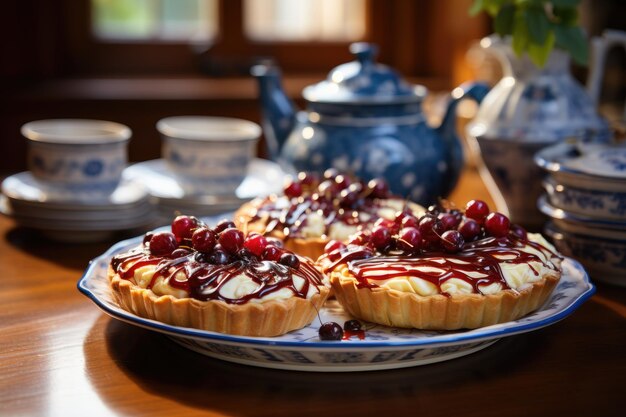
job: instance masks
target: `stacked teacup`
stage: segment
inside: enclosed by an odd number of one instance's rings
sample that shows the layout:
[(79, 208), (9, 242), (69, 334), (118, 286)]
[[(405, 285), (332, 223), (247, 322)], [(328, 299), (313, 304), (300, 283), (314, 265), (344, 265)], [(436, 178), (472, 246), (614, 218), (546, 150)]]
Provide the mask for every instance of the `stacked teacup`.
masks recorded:
[(107, 121), (78, 119), (51, 119), (29, 122), (20, 129), (28, 144), (28, 171), (13, 175), (3, 180), (0, 208), (3, 213), (14, 218), (19, 225), (44, 231), (49, 236), (57, 240), (68, 241), (95, 241), (105, 239), (116, 231), (141, 229), (154, 223), (153, 206), (146, 188), (139, 182), (122, 181), (122, 174), (127, 164), (127, 148), (131, 135), (131, 129), (121, 124)]
[(585, 265), (592, 278), (614, 284), (626, 286), (626, 146), (622, 144), (591, 144), (573, 143), (563, 143), (543, 149), (535, 155), (535, 162), (548, 173), (543, 184), (545, 192), (538, 201), (538, 208), (551, 219), (545, 227), (546, 234), (550, 236), (558, 249), (565, 255), (575, 258)]

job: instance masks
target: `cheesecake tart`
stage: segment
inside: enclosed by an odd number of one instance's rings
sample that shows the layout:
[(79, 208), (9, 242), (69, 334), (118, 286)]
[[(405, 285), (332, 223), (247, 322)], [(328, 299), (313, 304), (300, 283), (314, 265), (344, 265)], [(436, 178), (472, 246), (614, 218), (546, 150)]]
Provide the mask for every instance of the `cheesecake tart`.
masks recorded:
[(473, 199), (463, 211), (446, 208), (430, 208), (426, 214), (420, 217), (403, 214), (393, 222), (381, 222), (357, 242), (346, 245), (340, 242), (330, 242), (317, 262), (321, 269), (328, 274), (334, 294), (345, 310), (356, 318), (388, 326), (438, 330), (470, 329), (515, 320), (541, 307), (546, 301), (560, 280), (562, 258), (553, 246), (539, 234), (532, 234), (515, 225), (511, 226), (507, 217), (499, 213), (490, 213), (486, 203)]
[(236, 335), (272, 337), (304, 327), (312, 321), (328, 296), (329, 290), (325, 277), (309, 260), (281, 247), (280, 242), (252, 233), (246, 236), (229, 221), (222, 221), (212, 229), (194, 217), (179, 215), (172, 223), (172, 232), (147, 233), (141, 245), (113, 257), (110, 263), (109, 276), (112, 291), (121, 307), (139, 316), (174, 325)]
[(328, 169), (321, 178), (315, 174), (302, 172), (294, 180), (287, 183), (282, 194), (255, 199), (245, 204), (235, 213), (234, 220), (237, 226), (246, 232), (254, 232), (279, 238), (285, 242), (285, 247), (301, 255), (316, 259), (323, 254), (324, 247), (331, 240), (338, 240), (347, 243), (352, 235), (372, 227), (379, 218), (393, 219), (398, 211), (406, 211), (417, 215), (425, 211), (422, 207), (390, 193), (388, 186), (383, 179), (373, 179), (367, 183), (333, 169)]

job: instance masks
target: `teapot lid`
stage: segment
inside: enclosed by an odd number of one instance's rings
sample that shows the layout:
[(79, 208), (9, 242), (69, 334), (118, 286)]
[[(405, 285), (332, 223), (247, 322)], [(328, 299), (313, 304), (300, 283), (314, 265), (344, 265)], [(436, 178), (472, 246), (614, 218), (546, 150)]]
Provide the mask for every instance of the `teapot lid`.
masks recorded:
[(404, 102), (421, 101), (426, 94), (426, 87), (419, 85), (411, 85), (403, 80), (396, 71), (385, 65), (373, 61), (378, 50), (375, 45), (362, 42), (350, 44), (350, 52), (356, 56), (356, 60), (335, 67), (329, 74), (326, 80), (307, 87), (303, 91), (303, 96), (307, 101), (316, 102), (366, 104), (397, 103)]

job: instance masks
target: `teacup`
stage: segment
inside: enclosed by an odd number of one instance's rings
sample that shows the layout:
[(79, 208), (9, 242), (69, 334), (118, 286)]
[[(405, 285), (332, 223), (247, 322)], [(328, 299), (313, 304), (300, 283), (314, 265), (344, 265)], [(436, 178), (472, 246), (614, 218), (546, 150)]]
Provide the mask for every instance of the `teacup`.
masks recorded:
[(250, 121), (233, 118), (201, 116), (180, 116), (164, 118), (158, 121), (157, 128), (162, 137), (162, 155), (177, 181), (187, 195), (233, 195), (246, 176), (249, 163), (255, 154), (256, 144), (261, 134), (261, 127)]
[(21, 133), (28, 141), (28, 168), (41, 185), (44, 190), (54, 198), (85, 202), (108, 197), (117, 187), (121, 180), (123, 171), (127, 164), (127, 146), (131, 136), (131, 130), (126, 126), (115, 122), (84, 119), (51, 119), (29, 122), (22, 126)]

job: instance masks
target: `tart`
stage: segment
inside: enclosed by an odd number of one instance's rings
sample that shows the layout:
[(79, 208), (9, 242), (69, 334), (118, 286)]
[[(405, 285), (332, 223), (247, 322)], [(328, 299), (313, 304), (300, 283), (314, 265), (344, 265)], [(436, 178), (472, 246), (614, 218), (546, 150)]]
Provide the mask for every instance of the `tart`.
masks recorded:
[(366, 183), (357, 178), (342, 174), (333, 169), (329, 169), (324, 173), (324, 177), (320, 178), (314, 174), (301, 172), (294, 181), (289, 182), (284, 188), (284, 194), (255, 199), (245, 204), (235, 213), (234, 220), (238, 227), (247, 232), (252, 231), (283, 240), (288, 249), (315, 260), (323, 254), (325, 245), (331, 240), (338, 240), (347, 243), (353, 234), (371, 228), (378, 219), (394, 219), (397, 212), (402, 211), (418, 214), (423, 213), (424, 209), (418, 205), (391, 194), (384, 180), (374, 179)]
[(192, 217), (179, 216), (172, 222), (172, 232), (147, 233), (142, 244), (125, 253), (116, 255), (111, 261), (109, 271), (111, 288), (120, 306), (136, 315), (174, 325), (236, 335), (255, 336), (276, 336), (309, 325), (328, 296), (329, 290), (324, 276), (309, 260), (280, 247), (280, 242), (269, 240), (258, 234), (250, 234), (246, 236), (229, 221), (222, 221), (213, 229)]
[[(539, 234), (529, 234), (518, 226), (511, 226), (506, 216), (499, 213), (489, 213), (485, 202), (473, 200), (464, 212), (442, 208), (430, 211), (420, 218), (404, 216), (402, 228), (391, 228), (381, 225), (363, 237), (361, 244), (345, 245), (339, 242), (330, 243), (325, 254), (318, 259), (318, 265), (328, 275), (335, 296), (347, 312), (359, 319), (388, 326), (438, 330), (470, 329), (515, 320), (541, 307), (560, 281), (562, 256)], [(484, 208), (475, 211), (476, 204)]]

